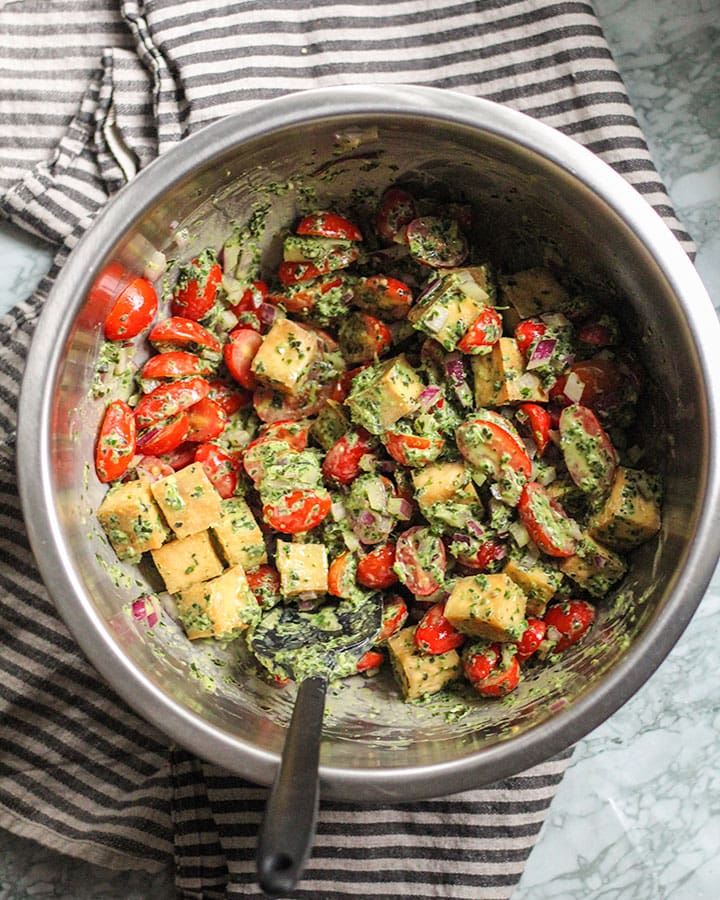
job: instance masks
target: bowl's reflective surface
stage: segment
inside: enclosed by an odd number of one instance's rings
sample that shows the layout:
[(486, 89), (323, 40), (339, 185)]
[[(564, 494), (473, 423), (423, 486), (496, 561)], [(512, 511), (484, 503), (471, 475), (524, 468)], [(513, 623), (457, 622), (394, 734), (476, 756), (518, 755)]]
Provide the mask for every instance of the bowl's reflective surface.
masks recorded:
[(102, 403), (88, 397), (101, 337), (102, 315), (83, 300), (96, 273), (115, 258), (139, 272), (162, 259), (187, 259), (207, 245), (221, 246), (234, 224), (267, 207), (266, 257), (274, 260), (273, 226), (289, 224), (311, 195), (318, 209), (350, 194), (374, 196), (399, 176), (414, 173), (459, 187), (475, 206), (476, 241), (500, 267), (515, 270), (550, 260), (606, 299), (617, 310), (653, 379), (648, 402), (643, 404), (651, 463), (663, 471), (666, 491), (662, 535), (633, 554), (631, 569), (613, 602), (603, 604), (592, 639), (568, 653), (560, 664), (530, 672), (512, 703), (483, 703), (458, 719), (452, 698), (428, 709), (402, 703), (389, 677), (344, 682), (331, 699), (322, 754), (322, 777), (326, 793), (355, 799), (408, 798), (457, 790), (493, 780), (542, 760), (588, 731), (618, 707), (652, 673), (682, 631), (709, 580), (719, 549), (710, 513), (718, 497), (718, 386), (707, 360), (718, 330), (713, 310), (689, 262), (660, 221), (621, 179), (571, 142), (520, 115), (471, 98), (418, 89), (338, 89), (279, 101), (199, 133), (145, 171), (112, 203), (69, 260), (49, 302), (33, 346), (22, 400), (19, 456), (22, 493), (33, 546), (44, 577), (70, 627), (95, 665), (136, 709), (187, 747), (252, 779), (268, 782), (274, 773), (292, 703), (292, 693), (249, 676), (236, 666), (232, 647), (207, 654), (191, 646), (168, 617), (150, 631), (134, 623), (123, 608), (153, 582), (129, 567), (115, 579), (115, 560), (93, 517), (103, 492), (89, 466)]

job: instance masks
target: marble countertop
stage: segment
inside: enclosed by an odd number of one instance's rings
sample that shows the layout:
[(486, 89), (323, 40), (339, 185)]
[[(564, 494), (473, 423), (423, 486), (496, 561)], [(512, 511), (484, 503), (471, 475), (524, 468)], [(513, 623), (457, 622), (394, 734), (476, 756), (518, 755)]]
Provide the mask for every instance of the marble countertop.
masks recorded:
[[(648, 683), (628, 703), (578, 745), (513, 900), (714, 900), (718, 895), (720, 871), (720, 700), (707, 661), (717, 654), (717, 636), (720, 631), (720, 567), (685, 635)], [(656, 162), (680, 218), (698, 245), (697, 267), (716, 306), (720, 310), (720, 13), (717, 0), (594, 0), (596, 8)], [(0, 832), (0, 900), (50, 896), (70, 900), (164, 900), (173, 896), (171, 873), (113, 873), (55, 854), (27, 840)], [(0, 312), (27, 296), (50, 264), (50, 251), (25, 236), (0, 224)]]

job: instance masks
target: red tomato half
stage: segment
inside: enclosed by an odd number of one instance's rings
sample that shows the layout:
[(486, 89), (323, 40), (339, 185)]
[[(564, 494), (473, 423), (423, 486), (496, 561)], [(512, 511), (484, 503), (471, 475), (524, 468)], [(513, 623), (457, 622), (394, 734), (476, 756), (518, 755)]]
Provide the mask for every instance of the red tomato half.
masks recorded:
[(547, 330), (547, 326), (538, 320), (528, 319), (520, 322), (516, 327), (514, 332), (514, 336), (519, 349), (526, 358), (533, 342), (543, 336)]
[[(573, 402), (588, 406), (596, 413), (609, 412), (622, 405), (627, 393), (627, 385), (621, 368), (615, 360), (600, 358), (575, 362), (566, 373), (557, 380), (548, 393), (551, 398), (565, 404)], [(572, 394), (572, 399), (565, 394), (569, 379), (573, 379), (576, 385), (580, 387), (579, 396), (575, 390), (568, 389)]]
[(550, 440), (550, 432), (552, 425), (552, 420), (550, 414), (544, 407), (534, 403), (522, 403), (518, 408), (516, 415), (518, 421), (525, 424), (530, 431), (540, 456), (544, 455)]
[(440, 654), (459, 647), (465, 642), (466, 636), (452, 625), (444, 615), (445, 603), (441, 602), (433, 605), (427, 610), (417, 626), (414, 635), (415, 646), (424, 654)]
[(252, 401), (252, 396), (250, 392), (238, 387), (234, 387), (228, 384), (221, 379), (217, 378), (209, 381), (210, 389), (207, 396), (219, 404), (223, 409), (227, 416), (231, 416), (237, 411), (250, 405)]
[(105, 321), (104, 328), (105, 337), (109, 340), (121, 340), (130, 339), (136, 336), (151, 324), (157, 312), (158, 305), (157, 296), (154, 288), (150, 282), (143, 278), (135, 278), (119, 295)]
[(204, 376), (212, 373), (213, 368), (207, 361), (192, 353), (180, 350), (175, 350), (157, 354), (149, 358), (140, 372), (140, 377), (145, 380), (170, 379), (193, 376)]
[[(546, 610), (544, 617), (548, 639), (556, 641), (554, 648), (556, 652), (562, 652), (577, 642), (587, 633), (595, 618), (595, 606), (583, 600), (571, 600), (566, 602), (553, 605)], [(553, 631), (557, 632), (560, 637), (554, 638)]]
[(391, 320), (399, 320), (405, 317), (413, 301), (412, 292), (408, 285), (398, 279), (383, 275), (374, 275), (360, 280), (355, 288), (353, 298), (355, 305), (368, 312), (377, 313)]
[(381, 632), (377, 640), (378, 643), (384, 643), (404, 626), (409, 614), (408, 608), (404, 599), (398, 595), (394, 595), (383, 601), (382, 626)]
[(275, 568), (268, 564), (263, 564), (254, 570), (246, 572), (246, 578), (250, 588), (260, 605), (264, 607), (270, 607), (276, 604), (280, 599), (281, 581), (279, 574)]
[(136, 450), (136, 429), (133, 411), (124, 400), (115, 400), (108, 405), (101, 425), (95, 452), (95, 467), (99, 480), (103, 483), (108, 483), (122, 476), (128, 468)]
[(240, 463), (237, 459), (222, 451), (215, 445), (211, 443), (204, 443), (197, 447), (193, 461), (200, 463), (209, 479), (223, 499), (228, 499), (234, 495), (238, 484)]
[(331, 212), (318, 211), (303, 218), (298, 225), (296, 231), (297, 235), (308, 235), (354, 241), (362, 241), (362, 233), (352, 222), (337, 213)]
[(285, 496), (275, 504), (266, 504), (263, 508), (263, 513), (266, 523), (275, 530), (285, 534), (303, 533), (311, 530), (321, 523), (329, 513), (331, 505), (330, 495), (312, 490), (302, 490), (296, 490)]
[(363, 470), (360, 464), (362, 459), (367, 456), (374, 456), (371, 436), (363, 427), (357, 427), (339, 438), (336, 442), (328, 451), (322, 464), (322, 472), (325, 479), (331, 483), (346, 485), (351, 483)]
[(507, 547), (500, 539), (491, 538), (482, 542), (476, 551), (470, 555), (457, 554), (457, 559), (463, 566), (479, 572), (485, 571), (495, 562), (505, 558), (507, 554)]
[(498, 341), (502, 335), (503, 325), (500, 313), (492, 307), (486, 306), (461, 339), (457, 346), (460, 351), (468, 354), (485, 347), (490, 347)]
[(188, 417), (186, 411), (181, 411), (176, 415), (166, 420), (155, 422), (139, 431), (137, 435), (137, 447), (144, 455), (159, 456), (167, 454), (177, 449), (185, 440), (188, 430)]
[(207, 381), (200, 377), (192, 377), (160, 385), (142, 397), (135, 408), (135, 418), (137, 426), (142, 427), (173, 417), (192, 406), (208, 394), (210, 387)]
[(506, 465), (528, 478), (532, 475), (532, 462), (522, 441), (516, 433), (511, 423), (498, 414), (487, 410), (480, 413), (473, 420), (464, 422), (456, 431), (456, 441), (461, 454), (473, 465), (483, 470), (489, 467), (494, 477), (499, 478), (502, 474), (502, 466)]
[(160, 352), (179, 349), (189, 350), (198, 349), (205, 349), (215, 352), (220, 352), (221, 345), (208, 329), (191, 319), (175, 316), (160, 321), (153, 327), (148, 336), (149, 342)]
[(473, 682), (473, 686), (477, 692), (484, 696), (491, 697), (503, 697), (510, 693), (517, 687), (520, 677), (520, 665), (516, 655), (508, 656), (505, 659), (501, 653), (500, 658), (489, 674), (483, 679)]
[(185, 439), (198, 443), (204, 443), (218, 437), (224, 430), (228, 422), (228, 418), (221, 405), (207, 396), (192, 406), (187, 412), (188, 422), (188, 431)]
[(201, 319), (210, 311), (214, 304), (218, 288), (222, 280), (222, 267), (216, 262), (205, 268), (199, 264), (199, 260), (195, 259), (189, 267), (184, 267), (181, 278), (173, 293), (171, 304), (171, 312), (173, 316), (179, 316), (197, 321)]
[(375, 219), (376, 230), (383, 241), (387, 244), (393, 243), (405, 227), (417, 217), (417, 210), (414, 198), (406, 191), (397, 187), (392, 187), (385, 191), (381, 198)]
[(374, 650), (369, 650), (361, 657), (357, 664), (356, 669), (358, 673), (371, 673), (378, 669), (385, 661), (385, 657), (382, 652)]
[(354, 574), (352, 571), (352, 555), (349, 551), (345, 551), (333, 559), (329, 566), (328, 573), (328, 593), (339, 598), (348, 598), (348, 588), (352, 589), (355, 581)]
[[(263, 426), (256, 440), (271, 441), (283, 441), (296, 451), (305, 450), (308, 444), (310, 425), (308, 421), (289, 420), (285, 421), (281, 420)], [(253, 440), (252, 444), (257, 443)]]
[(577, 544), (576, 525), (542, 485), (536, 482), (528, 482), (523, 488), (518, 507), (519, 516), (531, 538), (544, 553), (556, 557), (568, 557), (574, 554)]
[(490, 674), (497, 664), (500, 657), (500, 649), (498, 644), (486, 644), (482, 642), (476, 642), (465, 645), (462, 655), (462, 663), (465, 676), (473, 685), (486, 679)]
[(389, 455), (402, 465), (413, 467), (422, 467), (437, 459), (444, 448), (445, 442), (443, 438), (432, 438), (423, 436), (411, 435), (400, 432), (387, 431), (383, 437), (383, 442)]
[(516, 655), (520, 662), (526, 661), (537, 651), (545, 638), (547, 627), (545, 620), (533, 617), (527, 617), (527, 628), (516, 645), (517, 648)]
[(390, 541), (375, 548), (360, 559), (357, 568), (357, 580), (362, 586), (378, 589), (385, 589), (398, 582), (398, 577), (393, 568), (396, 556), (394, 543)]
[(398, 538), (396, 544), (396, 554), (395, 571), (402, 583), (415, 595), (421, 597), (428, 596), (438, 590), (443, 579), (446, 566), (446, 553), (443, 541), (424, 526), (413, 526), (402, 533)]
[(257, 386), (257, 379), (251, 368), (253, 360), (263, 342), (263, 337), (255, 330), (248, 328), (235, 328), (228, 336), (228, 341), (223, 348), (223, 355), (226, 366), (231, 375), (240, 385), (248, 390), (253, 391)]

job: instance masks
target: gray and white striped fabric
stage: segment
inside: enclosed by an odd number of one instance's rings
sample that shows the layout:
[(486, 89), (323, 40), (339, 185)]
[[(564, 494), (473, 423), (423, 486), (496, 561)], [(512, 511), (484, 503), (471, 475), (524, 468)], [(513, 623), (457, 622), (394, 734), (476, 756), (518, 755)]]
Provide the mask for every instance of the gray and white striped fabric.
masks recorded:
[[(322, 0), (246, 0), (240, 3), (205, 0), (13, 0), (0, 4), (0, 211), (8, 220), (58, 246), (54, 267), (33, 297), (0, 320), (0, 826), (86, 860), (111, 867), (158, 869), (174, 855), (179, 898), (260, 897), (254, 878), (254, 845), (266, 792), (176, 749), (120, 702), (83, 658), (40, 583), (22, 524), (15, 479), (14, 445), (18, 388), (35, 323), (57, 271), (100, 207), (139, 169), (182, 138), (219, 117), (287, 92), (342, 83), (422, 83), (488, 97), (534, 115), (587, 145), (620, 172), (655, 206), (691, 253), (693, 244), (675, 219), (590, 4), (541, 0), (414, 0), (336, 3)], [(566, 753), (515, 778), (453, 797), (389, 808), (323, 803), (315, 850), (296, 896), (330, 900), (362, 895), (385, 898), (507, 898), (512, 894), (570, 754)]]

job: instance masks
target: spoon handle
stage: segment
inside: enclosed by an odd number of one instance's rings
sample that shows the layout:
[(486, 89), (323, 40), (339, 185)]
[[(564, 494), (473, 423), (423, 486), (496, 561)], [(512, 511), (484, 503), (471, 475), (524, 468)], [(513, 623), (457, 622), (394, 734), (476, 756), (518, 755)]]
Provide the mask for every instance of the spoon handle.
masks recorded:
[(273, 895), (286, 895), (292, 891), (301, 875), (314, 841), (319, 801), (318, 769), (320, 744), (327, 682), (323, 677), (313, 676), (303, 680), (299, 687), (291, 720), (286, 735), (280, 766), (269, 795), (258, 843), (256, 860), (259, 884), (266, 893)]

